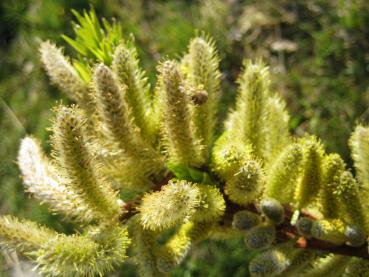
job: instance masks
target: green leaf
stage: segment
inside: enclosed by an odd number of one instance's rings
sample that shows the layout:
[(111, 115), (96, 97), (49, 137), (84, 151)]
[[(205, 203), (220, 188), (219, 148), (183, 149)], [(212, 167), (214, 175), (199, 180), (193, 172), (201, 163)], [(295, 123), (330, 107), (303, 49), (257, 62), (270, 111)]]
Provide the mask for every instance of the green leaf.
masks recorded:
[(167, 163), (167, 167), (175, 176), (175, 177), (181, 180), (185, 180), (190, 181), (195, 183), (214, 184), (216, 184), (215, 183), (211, 177), (207, 172), (202, 171), (198, 169), (192, 168), (180, 164), (176, 164), (170, 163), (168, 165)]
[(191, 180), (191, 176), (187, 167), (179, 164), (168, 163), (167, 166), (167, 167), (178, 179)]

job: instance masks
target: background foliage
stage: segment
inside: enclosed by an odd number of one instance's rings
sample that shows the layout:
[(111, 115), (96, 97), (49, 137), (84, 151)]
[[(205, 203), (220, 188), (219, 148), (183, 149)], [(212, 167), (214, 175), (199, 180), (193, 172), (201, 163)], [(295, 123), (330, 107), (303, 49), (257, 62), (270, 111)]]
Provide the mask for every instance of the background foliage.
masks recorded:
[[(45, 130), (49, 125), (50, 108), (62, 97), (55, 87), (49, 86), (47, 78), (40, 66), (37, 49), (40, 41), (50, 39), (61, 45), (66, 45), (60, 34), (72, 35), (70, 20), (74, 19), (70, 9), (83, 10), (93, 5), (98, 15), (108, 18), (114, 17), (122, 23), (125, 38), (131, 33), (135, 36), (143, 66), (149, 73), (152, 82), (155, 71), (155, 64), (164, 56), (175, 57), (186, 50), (187, 43), (197, 30), (204, 30), (215, 38), (222, 59), (223, 83), (226, 93), (223, 102), (234, 102), (234, 89), (231, 84), (239, 72), (242, 57), (263, 58), (271, 67), (274, 87), (288, 100), (288, 110), (293, 114), (289, 127), (298, 134), (308, 131), (321, 137), (328, 150), (340, 153), (350, 163), (347, 146), (347, 141), (356, 120), (364, 122), (368, 120), (369, 94), (369, 28), (369, 4), (366, 0), (300, 1), (245, 1), (237, 0), (171, 1), (79, 0), (75, 1), (59, 0), (5, 0), (0, 3), (0, 147), (0, 209), (2, 214), (11, 213), (50, 225), (58, 230), (68, 231), (68, 225), (62, 223), (59, 217), (48, 215), (45, 208), (32, 201), (23, 201), (28, 197), (24, 193), (15, 160), (20, 139), (26, 134), (33, 134), (45, 141), (49, 135)], [(248, 256), (241, 241), (226, 242), (205, 242), (195, 248), (181, 267), (174, 272), (173, 276), (243, 276), (247, 274), (246, 260)], [(12, 269), (10, 260), (5, 260), (2, 272), (7, 273)], [(123, 276), (134, 276), (134, 268), (125, 268)]]

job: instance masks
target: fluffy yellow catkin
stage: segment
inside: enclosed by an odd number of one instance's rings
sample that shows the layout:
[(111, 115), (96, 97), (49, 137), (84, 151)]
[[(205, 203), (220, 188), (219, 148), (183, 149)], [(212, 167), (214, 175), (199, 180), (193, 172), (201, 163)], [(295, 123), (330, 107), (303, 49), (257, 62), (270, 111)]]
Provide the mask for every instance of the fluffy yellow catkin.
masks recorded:
[[(201, 203), (201, 194), (199, 188), (195, 185), (183, 180), (176, 182), (170, 182), (163, 187), (161, 191), (145, 194), (143, 198), (140, 206), (138, 209), (140, 212), (140, 223), (146, 229), (156, 231), (170, 228), (182, 222), (188, 221), (194, 214)], [(175, 209), (176, 213), (172, 213)]]
[(212, 167), (216, 174), (220, 176), (225, 180), (233, 177), (240, 169), (244, 163), (248, 160), (252, 159), (252, 149), (249, 144), (245, 144), (235, 138), (233, 134), (229, 132), (225, 132), (216, 141), (212, 150)]
[(299, 182), (295, 192), (295, 202), (298, 209), (305, 207), (310, 204), (315, 200), (318, 195), (320, 188), (322, 184), (322, 162), (324, 151), (321, 144), (315, 137), (312, 137), (304, 140), (302, 144), (303, 148), (303, 168), (302, 175)]
[(250, 61), (244, 61), (244, 69), (238, 79), (239, 91), (236, 101), (236, 107), (234, 112), (230, 116), (228, 123), (228, 130), (234, 130), (240, 133), (244, 143), (251, 143), (255, 156), (261, 159), (265, 158), (266, 141), (267, 111), (267, 101), (269, 94), (269, 86), (270, 80), (268, 70), (262, 63), (253, 63)]
[(150, 87), (144, 72), (139, 66), (139, 62), (136, 49), (132, 45), (128, 45), (125, 43), (121, 43), (115, 50), (113, 59), (112, 68), (122, 85), (126, 85), (126, 88), (124, 96), (127, 103), (132, 112), (134, 123), (139, 127), (144, 138), (149, 139), (154, 135), (150, 119), (149, 120), (151, 106), (150, 103)]
[(146, 229), (140, 224), (139, 215), (135, 215), (130, 221), (129, 228), (129, 232), (132, 238), (132, 248), (134, 256), (133, 260), (139, 266), (138, 268), (140, 276), (149, 277), (158, 277), (162, 275), (159, 271), (157, 267), (157, 254), (159, 251), (159, 246), (157, 241), (159, 233)]
[(160, 74), (159, 79), (160, 87), (159, 92), (159, 104), (162, 115), (162, 122), (161, 127), (165, 148), (168, 154), (168, 158), (171, 163), (197, 167), (201, 166), (204, 161), (199, 154), (201, 153), (201, 147), (195, 140), (193, 131), (191, 127), (189, 108), (188, 97), (182, 89), (183, 85), (183, 78), (178, 70), (177, 65), (174, 61), (167, 61), (160, 65), (159, 70)]
[(360, 197), (359, 185), (356, 180), (353, 176), (351, 172), (345, 170), (340, 176), (338, 184), (335, 190), (339, 204), (341, 215), (345, 222), (349, 224), (356, 225), (365, 229), (368, 230), (368, 223), (365, 217), (365, 213), (363, 207)]
[(189, 81), (193, 86), (206, 92), (207, 96), (205, 103), (197, 104), (192, 105), (192, 109), (196, 139), (200, 141), (203, 146), (203, 155), (205, 159), (207, 156), (207, 147), (211, 145), (213, 141), (213, 137), (217, 120), (216, 119), (216, 115), (218, 110), (218, 106), (221, 95), (220, 86), (220, 78), (221, 74), (219, 70), (219, 58), (213, 41), (204, 37), (196, 37), (190, 43), (188, 53), (188, 77)]
[(126, 258), (127, 249), (130, 243), (127, 228), (115, 225), (110, 225), (109, 228), (97, 230), (96, 234), (91, 234), (83, 236), (79, 235), (73, 235), (67, 236), (60, 233), (54, 240), (45, 241), (41, 248), (36, 252), (38, 268), (39, 272), (47, 276), (59, 276), (66, 277), (73, 276), (84, 277), (103, 276), (106, 272), (111, 270), (123, 262)]
[(289, 133), (289, 115), (285, 108), (286, 104), (281, 98), (275, 95), (267, 99), (266, 108), (267, 113), (266, 118), (267, 116), (266, 125), (267, 123), (266, 132), (266, 136), (265, 155), (268, 167), (273, 166), (275, 161), (279, 154), (288, 144), (290, 140)]
[(164, 166), (163, 162), (158, 152), (146, 141), (142, 137), (138, 128), (135, 124), (130, 109), (127, 104), (124, 96), (127, 91), (127, 86), (120, 87), (119, 82), (107, 66), (100, 64), (95, 68), (94, 75), (94, 81), (96, 88), (96, 101), (99, 115), (103, 125), (103, 129), (110, 143), (116, 143), (122, 152), (118, 157), (122, 162), (116, 160), (112, 162), (125, 169), (126, 175), (130, 175), (124, 181), (128, 180), (132, 183), (138, 185), (145, 182), (150, 183), (144, 178), (160, 174)]
[(191, 221), (183, 224), (172, 238), (159, 250), (157, 260), (157, 266), (160, 271), (164, 273), (168, 273), (181, 263), (180, 262), (184, 259), (192, 244), (197, 242), (197, 241), (205, 239), (209, 234), (213, 225), (212, 223), (205, 223), (193, 222)]
[(23, 253), (29, 253), (38, 249), (44, 243), (53, 239), (57, 236), (57, 233), (50, 229), (41, 226), (33, 222), (26, 220), (21, 220), (17, 218), (10, 216), (0, 216), (0, 245), (3, 247), (8, 247), (19, 250)]
[(340, 176), (345, 169), (345, 164), (341, 157), (337, 154), (330, 154), (325, 156), (323, 160), (323, 174), (322, 185), (321, 190), (319, 194), (319, 205), (324, 218), (338, 218), (340, 214), (339, 213), (339, 203), (337, 198), (335, 195), (335, 191), (337, 187), (340, 180)]
[(303, 158), (303, 150), (301, 145), (297, 143), (294, 143), (289, 146), (285, 148), (275, 161), (268, 172), (266, 179), (266, 196), (279, 200), (282, 203), (292, 203), (294, 193), (296, 188), (296, 183), (298, 178), (301, 171), (301, 167)]
[(90, 209), (87, 208), (76, 194), (65, 186), (55, 167), (51, 163), (42, 151), (40, 144), (35, 138), (27, 137), (22, 140), (17, 160), (21, 171), (26, 191), (30, 193), (42, 202), (47, 204), (52, 211), (63, 214), (71, 218), (81, 221), (89, 221), (93, 219), (93, 214)]
[(40, 50), (41, 56), (41, 60), (50, 78), (52, 83), (56, 84), (60, 90), (64, 92), (70, 98), (78, 103), (81, 107), (85, 108), (89, 108), (92, 102), (92, 99), (89, 93), (89, 89), (87, 84), (83, 82), (76, 71), (63, 54), (62, 51), (53, 44), (47, 41), (41, 44)]
[(96, 219), (101, 220), (110, 220), (120, 215), (120, 208), (117, 196), (110, 186), (109, 182), (102, 176), (99, 164), (98, 165), (89, 148), (88, 140), (84, 132), (85, 118), (80, 110), (76, 107), (70, 107), (60, 106), (56, 111), (56, 118), (52, 129), (53, 131), (52, 142), (54, 149), (53, 155), (56, 160), (58, 170), (62, 176), (68, 189), (76, 193), (88, 208), (92, 210)]
[(254, 201), (261, 192), (264, 186), (265, 182), (264, 174), (262, 168), (258, 162), (253, 160), (250, 160), (245, 162), (243, 166), (231, 178), (227, 180), (225, 187), (225, 193), (229, 196), (230, 200), (236, 203), (241, 205), (245, 205), (250, 203)]
[(364, 126), (358, 125), (353, 132), (349, 142), (351, 149), (355, 167), (357, 171), (358, 177), (361, 183), (369, 190), (369, 128)]

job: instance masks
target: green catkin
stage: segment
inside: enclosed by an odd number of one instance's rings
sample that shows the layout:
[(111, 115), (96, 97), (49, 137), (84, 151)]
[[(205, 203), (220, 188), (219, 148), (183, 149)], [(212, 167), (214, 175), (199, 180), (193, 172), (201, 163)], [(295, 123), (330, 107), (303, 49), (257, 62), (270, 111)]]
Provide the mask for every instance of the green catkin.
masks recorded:
[(147, 277), (159, 277), (163, 275), (158, 271), (156, 261), (159, 247), (157, 241), (158, 233), (145, 229), (143, 227), (140, 223), (138, 214), (130, 219), (129, 230), (130, 235), (132, 238), (132, 245), (134, 256), (133, 261), (138, 265), (138, 269), (140, 276)]
[(260, 224), (262, 219), (261, 218), (258, 214), (245, 210), (244, 211), (240, 211), (234, 214), (232, 221), (232, 227), (237, 230), (246, 231)]
[(61, 91), (65, 93), (68, 97), (77, 102), (81, 107), (85, 108), (89, 111), (91, 111), (92, 97), (90, 96), (89, 89), (88, 85), (78, 76), (78, 74), (63, 54), (61, 49), (57, 48), (55, 45), (47, 41), (42, 43), (40, 49), (41, 56), (41, 60), (50, 79), (52, 83), (56, 84)]
[(368, 191), (369, 187), (369, 128), (364, 126), (358, 125), (355, 129), (350, 138), (349, 143), (351, 149), (352, 155), (352, 159), (354, 160), (354, 164), (360, 181)]
[(286, 104), (280, 97), (276, 96), (272, 96), (267, 99), (267, 104), (266, 108), (267, 112), (267, 118), (266, 122), (267, 126), (266, 131), (266, 147), (265, 154), (267, 162), (268, 167), (273, 166), (274, 163), (279, 154), (288, 144), (290, 140), (289, 133), (289, 116), (285, 108)]
[(206, 160), (207, 156), (207, 147), (211, 145), (212, 143), (217, 120), (217, 114), (219, 101), (221, 96), (220, 85), (219, 57), (213, 41), (210, 39), (203, 37), (196, 37), (190, 43), (188, 57), (188, 77), (190, 84), (196, 88), (200, 88), (207, 93), (207, 101), (201, 105), (196, 105), (196, 103), (191, 107), (195, 131), (194, 133), (197, 140), (200, 141), (203, 146), (202, 155)]
[(324, 218), (339, 218), (339, 204), (336, 196), (335, 195), (335, 191), (339, 181), (340, 176), (345, 169), (345, 164), (341, 157), (337, 154), (330, 154), (324, 157), (323, 162), (323, 177), (321, 191), (319, 195), (319, 202), (320, 208)]
[(361, 201), (359, 194), (359, 186), (357, 182), (353, 176), (350, 171), (344, 171), (340, 177), (339, 184), (336, 188), (336, 193), (340, 206), (342, 216), (346, 223), (350, 225), (356, 225), (361, 228), (366, 228), (366, 221)]
[[(125, 260), (132, 236), (132, 260), (138, 264), (140, 277), (164, 277), (182, 262), (193, 244), (210, 237), (229, 238), (243, 236), (246, 248), (258, 255), (249, 263), (251, 276), (300, 276), (304, 277), (329, 276), (369, 276), (369, 262), (359, 259), (294, 248), (295, 238), (287, 241), (278, 235), (285, 227), (296, 228), (299, 234), (308, 239), (313, 238), (341, 246), (360, 247), (366, 244), (368, 229), (364, 203), (369, 194), (369, 128), (359, 125), (349, 140), (360, 185), (349, 171), (345, 171), (345, 162), (336, 154), (326, 155), (321, 144), (314, 136), (292, 142), (288, 129), (289, 116), (285, 110), (285, 103), (277, 96), (270, 93), (268, 68), (259, 62), (245, 61), (243, 70), (238, 80), (239, 87), (236, 105), (225, 126), (226, 131), (213, 144), (217, 120), (218, 105), (221, 98), (219, 60), (213, 41), (203, 36), (193, 39), (182, 62), (164, 61), (160, 66), (155, 96), (151, 98), (149, 83), (140, 68), (136, 50), (131, 42), (121, 42), (121, 26), (104, 21), (101, 25), (93, 12), (82, 14), (74, 12), (82, 26), (76, 26), (76, 40), (64, 37), (79, 54), (79, 59), (70, 63), (59, 48), (48, 42), (41, 44), (41, 59), (52, 82), (82, 108), (59, 106), (52, 130), (53, 159), (49, 160), (42, 152), (38, 142), (28, 137), (22, 141), (18, 162), (28, 191), (50, 206), (53, 212), (61, 212), (80, 223), (78, 230), (83, 234), (65, 235), (28, 221), (8, 216), (0, 216), (0, 246), (18, 250), (35, 261), (39, 272), (46, 276), (85, 277), (102, 276), (121, 264)], [(116, 187), (128, 187), (121, 194), (130, 200), (125, 206), (112, 188), (113, 182)], [(284, 207), (296, 209), (290, 222), (285, 222)], [(306, 217), (298, 218), (301, 210), (310, 214), (315, 220)], [(260, 214), (249, 211), (253, 207), (259, 208)], [(138, 197), (130, 198), (137, 192), (141, 193)]]
[[(195, 185), (183, 180), (182, 181), (170, 182), (166, 185), (162, 187), (161, 191), (145, 194), (138, 209), (140, 212), (140, 224), (146, 229), (157, 231), (168, 229), (180, 223), (187, 221), (195, 214), (196, 210), (201, 204), (201, 193), (198, 187)], [(172, 213), (175, 209), (176, 213)]]
[(112, 141), (117, 142), (120, 148), (129, 153), (137, 151), (136, 149), (136, 141), (140, 136), (139, 131), (136, 126), (132, 122), (130, 111), (124, 98), (127, 89), (126, 86), (120, 86), (112, 71), (105, 64), (100, 64), (94, 69), (93, 79), (95, 86), (97, 107), (100, 118), (104, 125), (108, 136), (110, 136)]
[(295, 202), (298, 209), (305, 207), (310, 204), (315, 200), (319, 193), (322, 181), (322, 169), (323, 149), (319, 141), (314, 137), (303, 141), (303, 170), (301, 178), (295, 192)]
[(151, 108), (150, 105), (150, 89), (147, 78), (146, 78), (144, 73), (139, 66), (139, 61), (137, 56), (137, 52), (134, 46), (121, 43), (115, 50), (113, 58), (112, 67), (121, 84), (126, 86), (125, 99), (132, 112), (134, 123), (139, 127), (144, 138), (149, 139), (154, 135), (153, 130), (148, 117)]
[(119, 216), (120, 212), (120, 205), (116, 194), (112, 189), (106, 179), (102, 176), (100, 168), (92, 154), (88, 144), (88, 140), (84, 134), (85, 118), (81, 112), (77, 107), (68, 107), (60, 106), (56, 112), (56, 118), (52, 129), (53, 131), (52, 142), (54, 149), (54, 156), (57, 162), (57, 169), (62, 175), (65, 182), (65, 186), (76, 194), (93, 213), (96, 219), (105, 221)]
[(329, 277), (334, 277), (341, 276), (345, 270), (345, 268), (350, 261), (351, 258), (346, 256), (333, 255), (329, 255), (329, 256), (322, 258), (316, 260), (313, 264), (313, 268), (309, 270), (305, 274), (301, 274), (302, 277), (316, 277), (320, 276)]
[(243, 205), (249, 204), (257, 198), (261, 191), (264, 186), (264, 174), (260, 165), (257, 161), (249, 160), (240, 168), (238, 172), (233, 175), (226, 183), (224, 192), (229, 196), (230, 200), (238, 204)]
[(216, 173), (224, 179), (228, 179), (238, 172), (241, 167), (251, 156), (252, 149), (250, 145), (242, 143), (238, 139), (234, 138), (230, 132), (226, 132), (218, 138), (214, 145), (212, 153), (212, 167)]
[(204, 223), (194, 222), (190, 221), (182, 225), (177, 233), (163, 246), (161, 250), (158, 254), (157, 261), (157, 266), (159, 270), (163, 273), (167, 273), (174, 269), (174, 267), (178, 266), (184, 258), (189, 250), (192, 244), (207, 237), (211, 229), (212, 223)]
[(284, 149), (271, 167), (267, 175), (266, 186), (266, 196), (278, 200), (283, 204), (292, 202), (297, 180), (301, 170), (302, 159), (303, 157), (301, 144), (294, 143)]
[(166, 61), (159, 67), (161, 88), (159, 91), (160, 110), (162, 113), (162, 124), (161, 128), (165, 146), (166, 152), (167, 150), (169, 162), (176, 164), (180, 164), (188, 166), (199, 167), (205, 162), (201, 157), (201, 147), (195, 139), (191, 125), (189, 114), (188, 97), (182, 90), (183, 84), (183, 79), (174, 61)]
[[(146, 179), (152, 176), (157, 175), (161, 173), (164, 166), (163, 162), (159, 154), (145, 141), (142, 138), (138, 128), (133, 121), (130, 110), (125, 100), (124, 95), (127, 91), (127, 86), (119, 87), (119, 84), (113, 73), (107, 66), (100, 64), (95, 68), (94, 75), (94, 81), (96, 88), (96, 99), (98, 112), (103, 125), (103, 130), (111, 144), (116, 143), (123, 153), (116, 158), (112, 163), (117, 167), (123, 167), (127, 169), (123, 172), (124, 180), (137, 186), (143, 184), (150, 182)], [(124, 173), (129, 171), (129, 175)], [(110, 144), (108, 147), (112, 148)], [(121, 163), (119, 159), (122, 159)]]
[(267, 251), (258, 255), (250, 262), (249, 266), (249, 270), (252, 277), (271, 277), (279, 275), (283, 272), (290, 266), (291, 262), (286, 252), (279, 249), (274, 249)]
[(344, 223), (340, 220), (335, 219), (337, 220), (322, 220), (314, 221), (312, 225), (311, 231), (311, 235), (315, 238), (317, 239), (326, 241), (335, 244), (339, 245), (343, 244), (346, 240), (345, 231), (345, 227)]
[(275, 239), (276, 233), (275, 227), (271, 225), (261, 224), (263, 225), (256, 226), (252, 228), (246, 233), (244, 241), (245, 241), (246, 248), (249, 250), (264, 250), (270, 247), (272, 243), (273, 243)]
[(260, 205), (260, 209), (261, 211), (270, 222), (277, 225), (281, 224), (284, 220), (284, 208), (279, 201), (269, 198), (261, 200)]
[(40, 142), (34, 138), (30, 137), (26, 137), (22, 140), (18, 156), (18, 164), (22, 174), (24, 184), (27, 192), (32, 194), (36, 198), (47, 205), (53, 212), (60, 213), (67, 216), (70, 219), (86, 222), (90, 221), (94, 218), (92, 211), (87, 206), (83, 205), (83, 201), (72, 191), (67, 188), (63, 183), (55, 167), (42, 151)]
[(106, 66), (101, 64), (96, 67), (94, 74), (94, 81), (96, 88), (96, 99), (98, 111), (105, 128), (104, 129), (112, 141), (117, 143), (127, 156), (138, 163), (138, 169), (148, 174), (149, 173), (153, 174), (156, 172), (160, 171), (163, 165), (158, 153), (146, 142), (142, 138), (139, 130), (132, 120), (131, 111), (126, 102), (124, 96), (127, 92), (128, 88), (127, 86), (119, 87), (119, 83), (114, 76), (112, 71)]
[(26, 254), (38, 249), (45, 242), (54, 239), (58, 234), (52, 230), (45, 227), (41, 226), (36, 223), (26, 220), (21, 220), (17, 218), (12, 216), (7, 215), (0, 217), (0, 246), (19, 250), (21, 252)]
[(214, 222), (218, 220), (224, 213), (225, 209), (225, 201), (219, 189), (213, 186), (201, 184), (198, 188), (200, 192), (200, 202), (192, 219), (193, 221), (198, 222)]
[(228, 130), (239, 132), (244, 143), (249, 143), (252, 145), (253, 151), (256, 157), (261, 159), (265, 158), (266, 138), (266, 126), (267, 112), (266, 107), (270, 80), (268, 70), (262, 63), (253, 63), (250, 61), (244, 61), (244, 69), (238, 80), (239, 88), (239, 92), (236, 101), (236, 109), (230, 116), (228, 123)]
[(36, 253), (37, 257), (38, 270), (45, 276), (59, 276), (70, 277), (68, 276), (92, 277), (98, 275), (103, 276), (105, 272), (110, 271), (126, 259), (126, 253), (129, 243), (128, 234), (126, 229), (118, 226), (110, 226), (108, 234), (104, 233), (105, 239), (98, 241), (88, 237), (75, 235), (70, 236), (60, 235), (55, 239), (47, 241)]

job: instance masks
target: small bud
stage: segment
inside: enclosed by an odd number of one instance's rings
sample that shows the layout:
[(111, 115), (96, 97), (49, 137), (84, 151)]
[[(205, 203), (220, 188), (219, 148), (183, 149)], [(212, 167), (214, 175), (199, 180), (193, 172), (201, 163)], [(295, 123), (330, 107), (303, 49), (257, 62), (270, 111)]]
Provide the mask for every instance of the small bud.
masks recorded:
[(268, 225), (261, 225), (254, 227), (247, 232), (244, 240), (246, 245), (247, 250), (264, 250), (270, 247), (272, 243), (273, 243), (275, 239), (276, 233), (274, 226)]
[(261, 217), (255, 213), (244, 210), (245, 211), (240, 211), (234, 214), (232, 222), (232, 227), (239, 230), (245, 231), (250, 229), (260, 224), (261, 222)]
[(251, 261), (249, 265), (249, 269), (251, 276), (256, 277), (269, 277), (276, 276), (280, 274), (290, 265), (290, 261), (286, 255), (281, 251), (275, 249), (263, 253), (257, 256)]
[(269, 198), (271, 199), (263, 199), (260, 204), (260, 208), (262, 213), (266, 216), (268, 220), (277, 225), (281, 224), (284, 220), (284, 208), (279, 201)]
[(313, 220), (309, 219), (311, 218), (304, 217), (302, 217), (297, 221), (296, 226), (296, 227), (300, 235), (304, 236), (306, 238), (310, 238), (311, 236), (311, 231), (313, 224)]
[(345, 230), (345, 235), (347, 239), (346, 245), (347, 244), (354, 247), (358, 247), (364, 244), (366, 240), (366, 236), (365, 231), (362, 227), (361, 229), (359, 226), (352, 225), (354, 226), (347, 226)]

